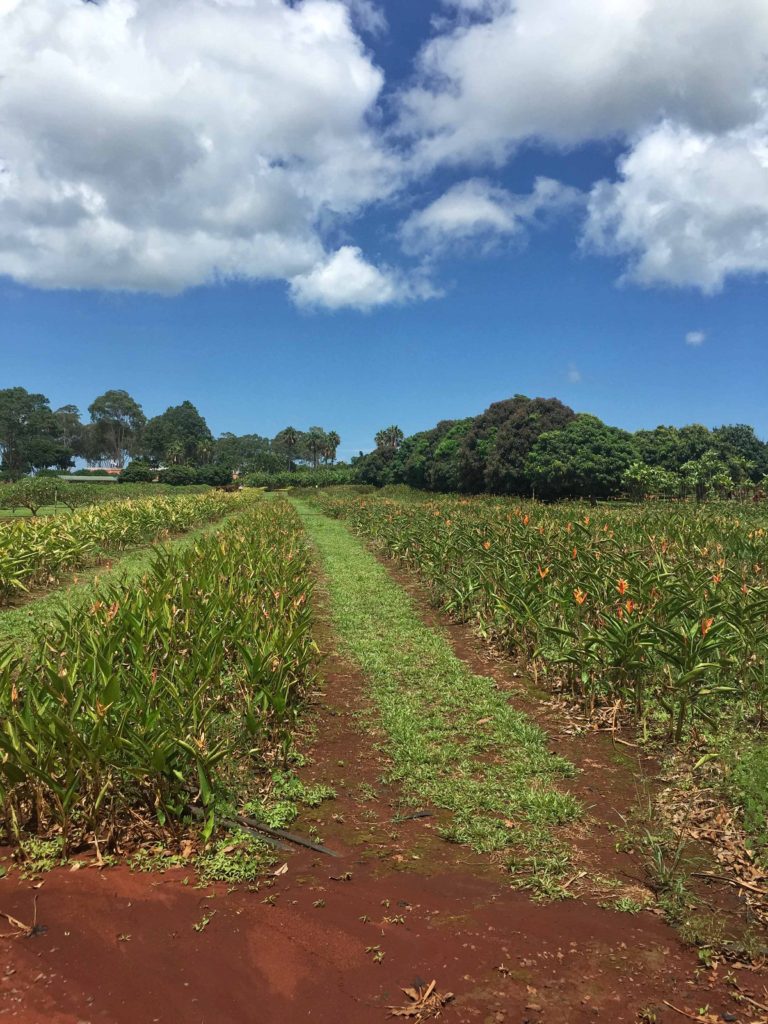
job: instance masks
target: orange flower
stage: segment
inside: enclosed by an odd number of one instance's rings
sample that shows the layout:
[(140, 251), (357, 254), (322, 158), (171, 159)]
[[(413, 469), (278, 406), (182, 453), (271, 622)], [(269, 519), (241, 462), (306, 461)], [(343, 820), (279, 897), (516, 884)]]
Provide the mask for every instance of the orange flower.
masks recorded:
[(701, 627), (701, 631), (702, 637), (706, 637), (712, 626), (714, 622), (714, 618), (707, 618), (702, 621)]
[(589, 516), (585, 516), (584, 519), (584, 523), (585, 525), (589, 525), (590, 521), (590, 517)]
[(617, 588), (618, 593), (622, 596), (627, 592), (628, 588), (628, 583), (624, 578), (620, 578), (617, 584)]
[(577, 604), (582, 605), (585, 603), (587, 596), (588, 595), (579, 588), (576, 588), (573, 593)]
[(712, 583), (715, 584), (719, 584), (722, 580), (722, 576), (718, 573), (719, 574), (714, 574), (711, 578)]
[(528, 515), (527, 514), (522, 518), (523, 525), (527, 526), (528, 525), (530, 520)]
[(483, 542), (482, 547), (486, 550), (490, 549), (491, 545), (491, 541), (487, 540)]
[(578, 548), (574, 547), (572, 553), (572, 558), (575, 559), (577, 558), (577, 549)]
[(546, 578), (550, 571), (550, 567), (543, 568), (540, 564), (538, 567), (538, 573), (541, 579)]
[(625, 608), (628, 614), (632, 614), (635, 608), (635, 604), (632, 599), (628, 599), (625, 603)]

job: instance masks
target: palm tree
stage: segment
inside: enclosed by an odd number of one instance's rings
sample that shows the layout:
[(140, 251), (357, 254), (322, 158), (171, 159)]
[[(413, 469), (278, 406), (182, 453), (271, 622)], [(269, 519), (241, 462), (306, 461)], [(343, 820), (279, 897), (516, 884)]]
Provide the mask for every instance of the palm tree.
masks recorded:
[(184, 444), (179, 440), (177, 439), (172, 441), (167, 445), (166, 452), (166, 457), (169, 463), (173, 465), (179, 464), (183, 461), (185, 453)]
[(404, 438), (404, 433), (397, 425), (392, 425), (380, 431), (375, 436), (375, 443), (379, 449), (392, 450), (396, 450), (402, 442)]
[(214, 447), (213, 439), (206, 438), (198, 442), (197, 446), (197, 456), (202, 463), (206, 464), (210, 462)]
[(310, 427), (306, 435), (306, 442), (308, 451), (312, 458), (313, 468), (317, 469), (320, 454), (325, 452), (327, 448), (327, 436), (324, 430), (319, 426)]
[(293, 469), (294, 454), (300, 440), (300, 434), (298, 430), (292, 426), (288, 426), (283, 430), (279, 436), (282, 443), (288, 452), (288, 467), (289, 471)]
[(325, 458), (333, 463), (335, 462), (337, 449), (341, 441), (341, 439), (338, 433), (334, 431), (330, 431), (326, 436)]

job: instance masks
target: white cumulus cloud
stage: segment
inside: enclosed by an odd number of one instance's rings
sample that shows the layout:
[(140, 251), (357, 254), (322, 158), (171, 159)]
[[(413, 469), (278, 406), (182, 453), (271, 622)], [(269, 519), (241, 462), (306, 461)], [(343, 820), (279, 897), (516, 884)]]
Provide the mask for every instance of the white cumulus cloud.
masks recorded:
[[(327, 256), (320, 228), (332, 218), (347, 217), (393, 190), (400, 166), (369, 122), (384, 81), (353, 27), (348, 7), (339, 0), (184, 0), (105, 0), (99, 6), (76, 0), (1, 0), (0, 19), (0, 272), (32, 286), (147, 290), (170, 293), (223, 278), (290, 279), (326, 265)], [(374, 19), (375, 6), (356, 2), (356, 9)]]
[(695, 131), (687, 126), (665, 122), (645, 133), (619, 165), (619, 181), (598, 183), (590, 196), (586, 243), (600, 251), (629, 257), (628, 278), (645, 285), (664, 283), (697, 287), (707, 293), (719, 290), (729, 275), (768, 273), (768, 113), (762, 122), (719, 135)]
[(406, 280), (404, 276), (389, 269), (381, 269), (366, 261), (360, 249), (354, 246), (347, 245), (342, 247), (307, 273), (294, 277), (291, 283), (292, 296), (299, 305), (310, 307), (320, 307), (333, 310), (348, 306), (364, 311), (395, 302), (402, 302), (417, 298), (428, 298), (434, 293), (429, 286)]
[(473, 178), (456, 184), (425, 208), (412, 214), (402, 225), (401, 235), (406, 251), (417, 253), (437, 253), (451, 246), (471, 241), (490, 245), (502, 238), (520, 235), (543, 215), (572, 206), (579, 201), (579, 192), (551, 179), (542, 177), (535, 180), (533, 191), (528, 194), (518, 194), (493, 186), (488, 180)]
[(766, 53), (768, 49), (768, 7), (763, 0), (699, 0), (694, 10), (686, 0), (497, 0), (457, 0), (464, 16), (425, 44), (419, 59), (420, 82), (402, 96), (404, 130), (413, 136), (418, 157), (427, 167), (443, 161), (503, 159), (524, 139), (542, 139), (569, 146), (586, 140), (635, 133), (663, 116), (681, 120), (700, 130), (724, 131), (753, 120), (756, 107), (755, 89), (766, 80)]

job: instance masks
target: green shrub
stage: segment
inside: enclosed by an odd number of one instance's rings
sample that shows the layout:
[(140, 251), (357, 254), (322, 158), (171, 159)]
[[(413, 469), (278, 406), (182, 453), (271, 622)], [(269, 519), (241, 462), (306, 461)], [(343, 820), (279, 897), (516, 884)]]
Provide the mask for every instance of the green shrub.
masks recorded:
[(285, 471), (276, 473), (260, 472), (248, 474), (241, 480), (246, 487), (265, 487), (269, 490), (276, 490), (288, 488), (315, 487), (326, 487), (351, 484), (356, 482), (355, 470), (348, 466), (332, 467), (321, 466), (315, 469), (307, 468), (300, 468), (294, 471)]
[(181, 465), (168, 467), (159, 473), (159, 478), (162, 483), (172, 486), (188, 485), (198, 483), (198, 472), (194, 467)]
[(158, 472), (156, 469), (152, 469), (148, 464), (138, 461), (134, 461), (123, 469), (119, 477), (120, 484), (131, 483), (152, 483), (157, 476)]
[(220, 465), (210, 465), (199, 468), (197, 476), (197, 482), (206, 484), (216, 487), (229, 486), (232, 482), (232, 471), (225, 467)]

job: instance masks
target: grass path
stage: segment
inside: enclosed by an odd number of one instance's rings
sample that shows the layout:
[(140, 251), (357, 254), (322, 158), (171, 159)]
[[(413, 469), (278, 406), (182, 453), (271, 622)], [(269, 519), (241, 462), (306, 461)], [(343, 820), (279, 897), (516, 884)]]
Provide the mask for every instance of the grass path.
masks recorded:
[(573, 798), (557, 789), (557, 780), (573, 773), (570, 763), (548, 752), (545, 733), (511, 705), (490, 678), (476, 675), (453, 653), (445, 636), (422, 623), (409, 596), (341, 522), (324, 517), (297, 500), (295, 504), (316, 547), (326, 580), (334, 629), (343, 654), (357, 664), (371, 681), (371, 696), (386, 735), (392, 764), (391, 779), (400, 782), (407, 797), (453, 812), (445, 836), (482, 852), (507, 849), (516, 868), (528, 867), (537, 878), (549, 878), (556, 887), (557, 868), (567, 866), (567, 852), (555, 838), (554, 827), (578, 816), (581, 808)]
[(126, 582), (140, 578), (150, 565), (153, 553), (160, 546), (169, 546), (179, 549), (220, 528), (230, 518), (226, 516), (181, 535), (169, 541), (155, 541), (107, 559), (104, 563), (82, 569), (72, 575), (71, 582), (58, 583), (55, 588), (27, 601), (15, 608), (0, 609), (0, 644), (9, 641), (21, 644), (31, 643), (50, 630), (59, 615), (68, 609), (93, 600), (97, 588), (100, 584), (122, 580)]

